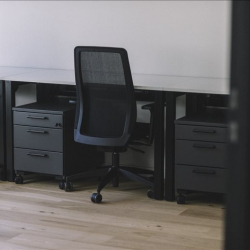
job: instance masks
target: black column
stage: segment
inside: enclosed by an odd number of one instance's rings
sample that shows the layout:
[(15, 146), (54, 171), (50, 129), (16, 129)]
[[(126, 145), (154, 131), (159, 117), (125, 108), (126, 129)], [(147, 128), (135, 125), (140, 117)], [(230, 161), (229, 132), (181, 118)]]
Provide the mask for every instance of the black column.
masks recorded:
[(4, 81), (1, 81), (0, 79), (0, 180), (6, 180), (6, 164), (5, 160), (6, 156), (5, 147), (5, 85)]
[(55, 96), (58, 92), (59, 86), (61, 85), (55, 84), (50, 84), (40, 83), (36, 83), (36, 92), (37, 102), (53, 102), (55, 100)]
[(176, 98), (175, 93), (171, 92), (167, 92), (166, 95), (166, 125), (165, 146), (165, 200), (170, 201), (174, 201), (175, 199), (175, 159), (174, 161), (175, 155), (175, 129), (174, 122), (176, 118)]
[(186, 116), (192, 115), (196, 113), (197, 113), (197, 94), (192, 93), (188, 93), (187, 95), (186, 93)]
[(164, 92), (159, 91), (155, 91), (155, 128), (154, 149), (154, 193), (155, 199), (159, 200), (163, 199), (164, 193)]
[(5, 84), (5, 88), (6, 114), (6, 160), (7, 176), (7, 180), (10, 181), (14, 181), (15, 173), (14, 174), (13, 154), (13, 120), (12, 109), (15, 105), (15, 93), (17, 89), (17, 86), (15, 82), (6, 81)]
[(226, 233), (225, 250), (246, 250), (250, 249), (250, 239), (249, 235), (250, 229), (250, 147), (250, 1), (233, 1), (232, 24), (231, 78), (230, 117), (230, 144), (228, 156), (228, 187), (226, 217)]

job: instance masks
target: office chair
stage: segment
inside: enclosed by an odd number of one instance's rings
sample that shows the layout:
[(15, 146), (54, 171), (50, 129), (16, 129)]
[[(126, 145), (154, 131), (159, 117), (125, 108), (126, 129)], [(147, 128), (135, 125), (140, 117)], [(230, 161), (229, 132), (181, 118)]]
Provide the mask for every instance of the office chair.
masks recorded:
[[(85, 173), (83, 177), (87, 177), (105, 174), (97, 189), (97, 193), (93, 193), (90, 200), (95, 203), (100, 203), (102, 200), (101, 190), (110, 182), (114, 180), (113, 185), (117, 185), (116, 181), (120, 173), (121, 174), (132, 180), (140, 182), (152, 187), (148, 192), (149, 197), (153, 198), (153, 182), (138, 174), (152, 174), (152, 171), (129, 167), (121, 167), (119, 163), (119, 153), (126, 151), (132, 139), (132, 135), (136, 124), (136, 119), (137, 115), (135, 95), (128, 57), (126, 50), (121, 48), (97, 47), (76, 47), (74, 51), (75, 63), (75, 71), (77, 95), (77, 107), (75, 121), (74, 137), (77, 142), (85, 144), (97, 146), (97, 149), (107, 152), (112, 152), (112, 165), (106, 168), (102, 167)], [(144, 108), (153, 112), (152, 105), (146, 105)], [(148, 144), (152, 143), (152, 130), (149, 141), (150, 140)]]

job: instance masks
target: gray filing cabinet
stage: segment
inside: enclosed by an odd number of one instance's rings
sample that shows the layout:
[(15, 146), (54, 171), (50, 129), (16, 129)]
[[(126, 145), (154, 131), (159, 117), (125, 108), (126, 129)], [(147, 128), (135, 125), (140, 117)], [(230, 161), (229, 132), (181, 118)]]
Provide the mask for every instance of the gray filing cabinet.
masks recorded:
[[(14, 154), (14, 168), (17, 175), (15, 179), (15, 183), (22, 183), (23, 180), (21, 175), (25, 173), (39, 173), (53, 175), (62, 180), (60, 187), (63, 187), (63, 183), (67, 176), (74, 175), (91, 169), (103, 162), (103, 153), (97, 152), (94, 146), (93, 147), (77, 143), (74, 140), (74, 125), (75, 105), (63, 103), (33, 103), (31, 104), (25, 105), (13, 108)], [(66, 191), (68, 191), (73, 188), (68, 186)]]
[(185, 197), (183, 194), (187, 191), (199, 191), (221, 193), (225, 193), (226, 168), (225, 159), (227, 144), (227, 139), (228, 129), (226, 120), (222, 114), (218, 116), (214, 115), (212, 116), (200, 116), (186, 117), (176, 120), (175, 125), (175, 177), (176, 189), (179, 194), (177, 197), (177, 203), (181, 204), (185, 202)]

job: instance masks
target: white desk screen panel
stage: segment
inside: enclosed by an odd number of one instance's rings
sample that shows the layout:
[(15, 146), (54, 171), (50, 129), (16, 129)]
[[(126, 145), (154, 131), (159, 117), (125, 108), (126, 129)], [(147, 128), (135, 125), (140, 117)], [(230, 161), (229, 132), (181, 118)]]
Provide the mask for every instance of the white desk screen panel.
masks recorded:
[(10, 66), (44, 68), (57, 68), (73, 70), (73, 49), (77, 45), (122, 47), (127, 49), (129, 56), (132, 72), (142, 74), (175, 75), (224, 78), (228, 76), (228, 66), (230, 46), (230, 11), (231, 1), (0, 1), (0, 35), (1, 39), (0, 54), (0, 66)]

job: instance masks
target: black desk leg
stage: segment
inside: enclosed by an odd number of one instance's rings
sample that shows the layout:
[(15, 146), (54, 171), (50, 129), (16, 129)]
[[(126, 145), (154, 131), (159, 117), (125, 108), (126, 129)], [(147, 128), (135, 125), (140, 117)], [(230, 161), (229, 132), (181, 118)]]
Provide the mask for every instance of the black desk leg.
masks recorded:
[(175, 199), (175, 159), (174, 161), (175, 155), (175, 129), (174, 122), (176, 118), (176, 98), (175, 93), (171, 92), (167, 92), (166, 95), (166, 120), (165, 151), (165, 200), (170, 201), (174, 201)]
[(6, 156), (7, 176), (7, 180), (10, 181), (14, 181), (15, 173), (14, 174), (13, 149), (13, 120), (12, 109), (15, 105), (15, 93), (18, 87), (18, 85), (14, 82), (6, 81), (5, 84), (5, 96), (6, 106), (5, 104), (6, 110)]
[(201, 114), (206, 110), (204, 110), (206, 99), (206, 95), (204, 94), (203, 94), (190, 93), (186, 94), (186, 116), (197, 114)]
[(189, 93), (187, 94), (186, 95), (186, 116), (187, 116), (197, 113), (197, 94), (193, 93)]
[(0, 79), (0, 180), (6, 180), (6, 164), (5, 160), (6, 156), (5, 145), (5, 85), (4, 81), (1, 81)]
[(158, 200), (159, 200), (163, 199), (164, 193), (164, 97), (164, 92), (159, 91), (155, 91), (155, 128), (154, 149), (154, 198)]

